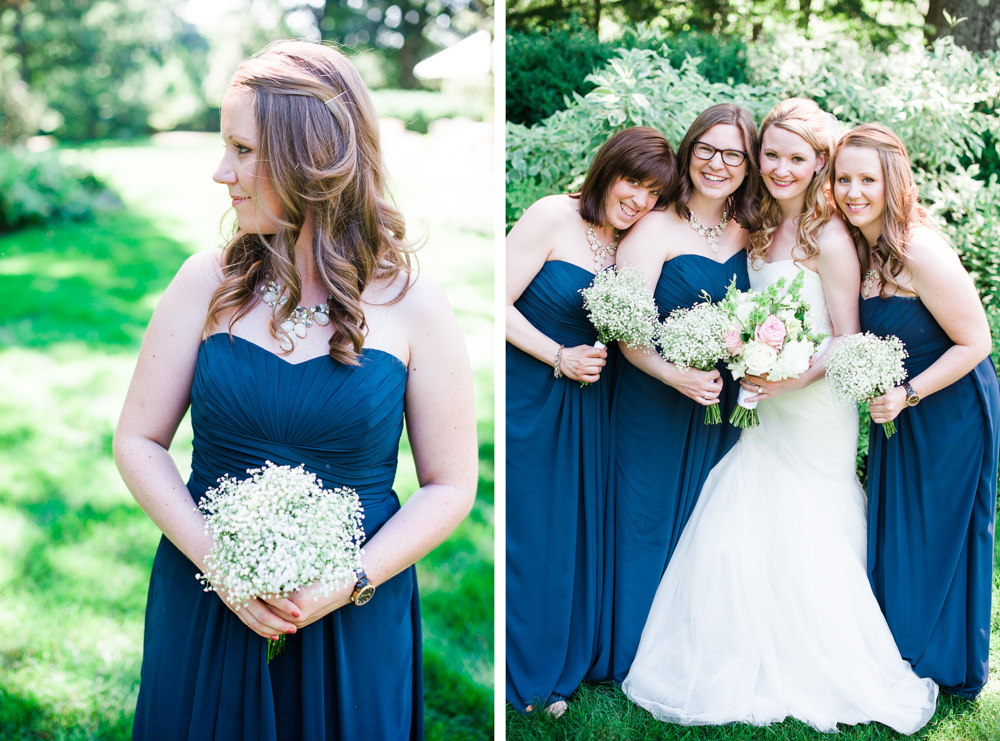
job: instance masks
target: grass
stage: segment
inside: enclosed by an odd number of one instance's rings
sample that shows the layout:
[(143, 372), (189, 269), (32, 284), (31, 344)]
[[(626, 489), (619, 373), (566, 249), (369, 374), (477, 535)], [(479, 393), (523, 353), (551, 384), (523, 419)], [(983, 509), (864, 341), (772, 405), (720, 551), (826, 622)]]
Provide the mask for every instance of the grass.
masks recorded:
[[(688, 727), (659, 722), (645, 710), (631, 703), (617, 685), (610, 683), (584, 683), (571, 697), (567, 712), (558, 720), (542, 712), (527, 717), (516, 712), (507, 704), (506, 741), (813, 741), (831, 738), (794, 719), (763, 728), (741, 724), (722, 726)], [(926, 741), (1000, 741), (1000, 542), (994, 548), (994, 561), (989, 682), (976, 700), (971, 701), (946, 694), (939, 695), (936, 712), (928, 724), (913, 736), (906, 736), (878, 723), (851, 726), (841, 725), (838, 738), (844, 741), (887, 741), (894, 739), (914, 738)]]
[[(209, 180), (222, 149), (216, 136), (174, 135), (137, 145), (102, 144), (64, 153), (91, 166), (121, 193), (126, 206), (85, 223), (26, 230), (0, 237), (0, 290), (6, 301), (0, 320), (0, 622), (0, 739), (129, 739), (138, 684), (146, 591), (159, 531), (137, 506), (119, 478), (111, 456), (111, 439), (147, 320), (170, 279), (188, 254), (220, 244), (220, 217), (229, 205), (225, 190)], [(426, 738), (482, 740), (493, 736), (493, 444), (491, 144), (470, 140), (446, 157), (446, 141), (399, 131), (384, 142), (398, 200), (413, 234), (428, 232), (429, 242), (419, 254), (422, 272), (444, 286), (455, 308), (473, 359), (480, 447), (480, 488), (473, 513), (443, 545), (418, 564), (424, 625)], [(185, 419), (170, 451), (184, 476), (190, 465), (191, 430)], [(404, 499), (417, 485), (405, 438), (396, 489)]]

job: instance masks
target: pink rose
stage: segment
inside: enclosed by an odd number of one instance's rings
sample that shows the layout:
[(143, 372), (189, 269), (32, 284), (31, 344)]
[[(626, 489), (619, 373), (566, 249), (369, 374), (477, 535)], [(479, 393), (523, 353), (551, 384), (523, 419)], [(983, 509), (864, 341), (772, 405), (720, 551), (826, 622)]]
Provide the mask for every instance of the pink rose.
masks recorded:
[(786, 335), (786, 329), (784, 324), (775, 315), (769, 315), (766, 319), (757, 329), (755, 335), (757, 340), (764, 343), (778, 351), (780, 351)]
[(729, 354), (734, 356), (739, 354), (743, 349), (743, 344), (740, 331), (735, 330), (730, 330), (725, 336), (723, 343), (726, 350)]

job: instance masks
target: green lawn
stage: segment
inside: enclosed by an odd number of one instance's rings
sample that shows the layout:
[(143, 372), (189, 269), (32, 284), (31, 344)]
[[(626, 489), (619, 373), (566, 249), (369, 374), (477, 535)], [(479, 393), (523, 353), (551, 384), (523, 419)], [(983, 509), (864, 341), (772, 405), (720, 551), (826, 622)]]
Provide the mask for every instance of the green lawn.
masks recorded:
[[(757, 741), (814, 741), (832, 737), (815, 731), (803, 723), (793, 720), (762, 728), (741, 724), (725, 726), (687, 727), (659, 722), (645, 710), (631, 703), (614, 683), (583, 684), (571, 698), (567, 712), (557, 719), (542, 713), (526, 716), (516, 713), (508, 704), (506, 716), (506, 737), (507, 741)], [(944, 694), (939, 697), (935, 715), (924, 729), (912, 736), (905, 736), (877, 723), (854, 726), (841, 725), (838, 738), (847, 741), (887, 741), (891, 739), (917, 738), (927, 741), (1000, 741), (1000, 542), (994, 549), (993, 604), (990, 661), (990, 680), (975, 702)]]
[[(171, 135), (137, 145), (103, 144), (69, 152), (108, 179), (123, 198), (126, 207), (86, 223), (27, 230), (0, 237), (0, 401), (0, 671), (0, 739), (129, 739), (138, 683), (146, 589), (159, 531), (142, 513), (118, 477), (111, 455), (111, 439), (147, 320), (164, 288), (187, 255), (221, 244), (220, 219), (229, 204), (225, 188), (210, 181), (222, 144), (215, 135)], [(434, 137), (400, 132), (385, 139), (385, 153), (395, 192), (413, 235), (428, 233), (428, 244), (419, 254), (421, 271), (444, 286), (456, 310), (470, 350), (475, 376), (480, 452), (479, 493), (474, 511), (449, 540), (419, 564), (424, 632), (427, 739), (484, 739), (493, 737), (493, 563), (492, 144), (480, 137)], [(186, 419), (171, 450), (183, 475), (189, 470), (191, 431)], [(404, 499), (417, 485), (405, 441), (396, 488)]]

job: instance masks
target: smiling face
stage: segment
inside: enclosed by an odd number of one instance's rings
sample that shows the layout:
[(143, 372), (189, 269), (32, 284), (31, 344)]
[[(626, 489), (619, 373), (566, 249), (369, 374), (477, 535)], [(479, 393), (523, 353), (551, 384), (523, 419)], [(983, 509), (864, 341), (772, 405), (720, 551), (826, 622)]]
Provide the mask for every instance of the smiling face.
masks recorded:
[(259, 141), (255, 118), (253, 94), (246, 87), (229, 87), (221, 107), (221, 131), (225, 146), (225, 153), (213, 177), (216, 182), (227, 186), (237, 218), (240, 229), (245, 232), (264, 234), (275, 234), (281, 227), (276, 219), (284, 218), (284, 210), (262, 163), (257, 160)]
[(698, 141), (709, 145), (717, 150), (710, 160), (703, 160), (691, 154), (688, 175), (693, 186), (692, 200), (699, 197), (710, 200), (726, 199), (739, 188), (747, 174), (747, 158), (738, 166), (726, 165), (722, 158), (722, 150), (745, 151), (745, 145), (739, 128), (731, 124), (716, 124), (697, 137)]
[[(761, 152), (761, 170), (764, 182), (770, 194), (778, 201), (793, 202), (804, 199), (806, 191), (812, 180), (825, 163), (826, 153), (818, 155), (811, 145), (800, 135), (772, 124), (763, 133)], [(796, 211), (801, 211), (801, 204), (797, 205)]]
[(838, 153), (835, 164), (835, 174), (833, 192), (836, 203), (852, 225), (859, 228), (869, 245), (875, 245), (882, 230), (885, 201), (885, 181), (878, 152), (874, 149), (847, 146)]
[(629, 177), (620, 177), (610, 188), (606, 197), (605, 214), (605, 225), (622, 231), (631, 227), (656, 205), (660, 192), (659, 188), (650, 183), (641, 183), (637, 179)]

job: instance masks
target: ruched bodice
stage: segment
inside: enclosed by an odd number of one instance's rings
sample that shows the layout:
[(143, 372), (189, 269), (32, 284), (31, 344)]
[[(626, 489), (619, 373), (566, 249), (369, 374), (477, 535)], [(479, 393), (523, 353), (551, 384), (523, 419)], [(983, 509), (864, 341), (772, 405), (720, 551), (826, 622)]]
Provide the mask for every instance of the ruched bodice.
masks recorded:
[[(1000, 405), (997, 375), (988, 357), (961, 378), (921, 400), (916, 406), (903, 408), (894, 422), (898, 432), (888, 440), (874, 424), (870, 428), (868, 466), (868, 574), (873, 588), (901, 652), (919, 674), (932, 678), (958, 694), (974, 698), (988, 679), (988, 665)], [(905, 364), (910, 380), (918, 377), (954, 344), (918, 297), (859, 298), (861, 328), (881, 336), (896, 335), (904, 344), (908, 353)]]
[(222, 333), (207, 337), (199, 353), (191, 399), (194, 432), (191, 487), (193, 495), (202, 493), (225, 474), (236, 475), (263, 465), (266, 460), (283, 465), (303, 465), (321, 479), (326, 487), (348, 486), (356, 489), (364, 505), (377, 503), (390, 495), (396, 472), (399, 441), (403, 424), (403, 400), (408, 374), (399, 358), (379, 350), (364, 348), (358, 367), (337, 363), (324, 356), (294, 364), (242, 338)]
[[(610, 385), (617, 348), (608, 347), (608, 361), (597, 382), (584, 386), (568, 377), (555, 378), (552, 367), (508, 343), (506, 349), (507, 534), (506, 589), (506, 698), (520, 712), (530, 705), (540, 707), (570, 695), (608, 649), (609, 640), (597, 632), (601, 625), (609, 632), (611, 621), (598, 619), (605, 603), (604, 548), (611, 522), (606, 495), (609, 442)], [(547, 261), (514, 304), (524, 317), (545, 336), (567, 347), (593, 345), (598, 337), (584, 310), (580, 290), (591, 285), (595, 276), (584, 268), (562, 261)]]
[[(658, 584), (712, 466), (734, 445), (740, 433), (727, 420), (735, 404), (739, 387), (720, 363), (723, 387), (720, 399), (721, 424), (706, 425), (704, 407), (623, 359), (615, 381), (612, 417), (612, 471), (611, 494), (615, 506), (614, 561), (613, 677), (621, 682), (629, 670)], [(746, 254), (741, 250), (723, 263), (695, 253), (678, 255), (663, 264), (653, 293), (661, 320), (677, 308), (688, 308), (704, 300), (705, 291), (714, 303), (722, 299), (735, 276), (737, 289), (749, 288)]]
[[(205, 593), (196, 578), (197, 568), (164, 536), (154, 562), (147, 606), (142, 673), (133, 734), (135, 741), (330, 741), (347, 738), (394, 740), (423, 738), (420, 618), (415, 571), (413, 566), (378, 586), (374, 598), (363, 606), (345, 605), (287, 637), (284, 652), (268, 663), (266, 641), (248, 629), (215, 593)], [(364, 506), (364, 532), (368, 539), (401, 507), (392, 489), (403, 419), (407, 369), (398, 358), (379, 350), (364, 348), (357, 366), (344, 365), (324, 356), (294, 364), (246, 340), (221, 333), (207, 337), (199, 351), (191, 394), (194, 449), (189, 490), (195, 502), (224, 475), (245, 479), (247, 469), (262, 467), (266, 461), (292, 466), (303, 465), (328, 487), (354, 487)]]

